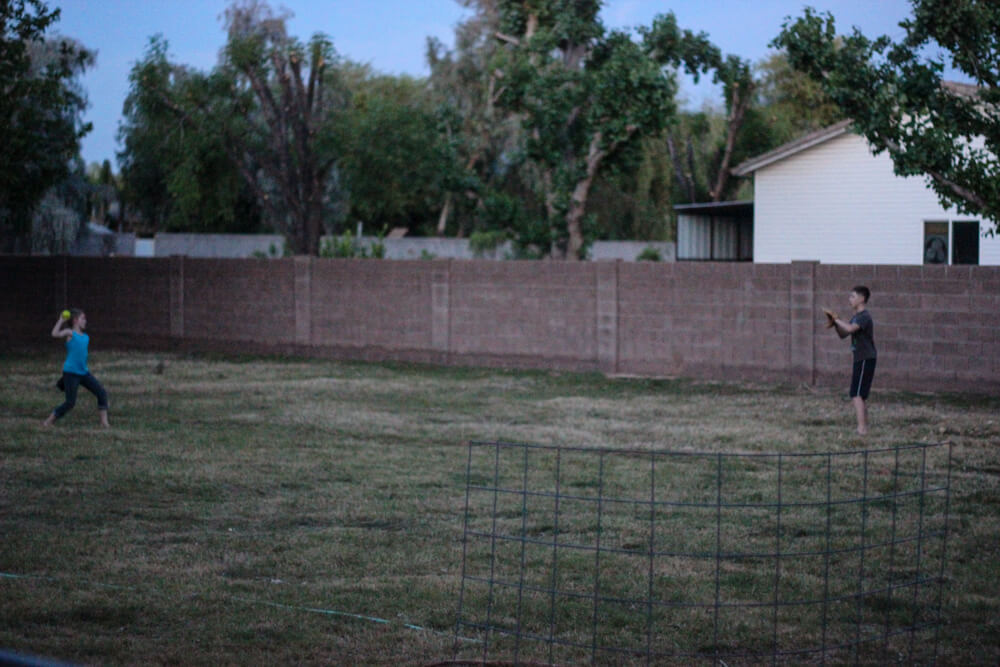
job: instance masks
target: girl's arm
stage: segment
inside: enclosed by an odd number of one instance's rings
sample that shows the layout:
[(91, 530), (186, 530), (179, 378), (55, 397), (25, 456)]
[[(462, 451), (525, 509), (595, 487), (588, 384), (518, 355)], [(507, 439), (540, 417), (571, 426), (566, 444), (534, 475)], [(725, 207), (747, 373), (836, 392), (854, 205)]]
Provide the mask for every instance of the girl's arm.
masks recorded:
[(68, 321), (63, 319), (60, 314), (51, 332), (52, 337), (57, 338), (68, 338), (72, 336), (72, 329), (64, 329), (63, 327)]

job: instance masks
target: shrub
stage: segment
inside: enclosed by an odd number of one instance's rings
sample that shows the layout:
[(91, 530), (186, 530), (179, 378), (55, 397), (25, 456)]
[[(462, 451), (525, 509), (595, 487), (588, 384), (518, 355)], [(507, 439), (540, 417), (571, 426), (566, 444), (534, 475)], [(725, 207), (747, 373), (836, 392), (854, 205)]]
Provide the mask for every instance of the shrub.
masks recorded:
[(637, 257), (637, 261), (647, 261), (658, 262), (662, 261), (662, 256), (660, 250), (652, 246), (648, 246), (642, 250)]

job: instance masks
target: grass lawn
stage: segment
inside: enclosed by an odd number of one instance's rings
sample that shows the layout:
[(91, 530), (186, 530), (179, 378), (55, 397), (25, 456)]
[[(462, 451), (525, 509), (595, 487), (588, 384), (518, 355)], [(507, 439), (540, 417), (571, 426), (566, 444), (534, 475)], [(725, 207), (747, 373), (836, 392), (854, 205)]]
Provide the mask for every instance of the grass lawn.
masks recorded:
[(451, 659), (462, 564), (462, 542), (469, 440), (495, 440), (552, 445), (711, 452), (824, 452), (950, 441), (954, 444), (945, 594), (938, 656), (940, 664), (997, 664), (1000, 645), (1000, 397), (890, 392), (875, 385), (871, 402), (872, 434), (862, 442), (853, 436), (854, 413), (839, 391), (790, 386), (702, 383), (685, 380), (610, 379), (599, 375), (331, 362), (324, 360), (252, 359), (110, 352), (97, 348), (90, 365), (110, 393), (112, 429), (100, 430), (92, 396), (83, 390), (75, 410), (51, 430), (39, 424), (62, 397), (54, 387), (62, 355), (14, 352), (0, 359), (0, 649), (81, 664), (418, 664)]

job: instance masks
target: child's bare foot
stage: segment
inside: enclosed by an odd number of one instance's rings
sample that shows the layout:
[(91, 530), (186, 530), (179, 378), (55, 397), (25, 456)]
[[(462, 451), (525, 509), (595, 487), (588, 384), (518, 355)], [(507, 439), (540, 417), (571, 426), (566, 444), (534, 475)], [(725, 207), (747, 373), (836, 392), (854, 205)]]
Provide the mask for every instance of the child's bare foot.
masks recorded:
[(54, 424), (55, 420), (55, 418), (54, 414), (52, 414), (44, 420), (42, 424), (43, 427), (50, 427)]

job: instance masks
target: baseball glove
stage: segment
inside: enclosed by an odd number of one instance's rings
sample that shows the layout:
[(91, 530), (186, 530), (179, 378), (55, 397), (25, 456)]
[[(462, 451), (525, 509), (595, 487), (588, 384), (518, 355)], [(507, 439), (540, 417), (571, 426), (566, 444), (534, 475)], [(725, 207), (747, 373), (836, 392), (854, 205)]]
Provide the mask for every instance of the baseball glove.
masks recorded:
[(829, 328), (833, 327), (835, 325), (835, 321), (837, 317), (836, 313), (828, 309), (822, 309), (827, 319), (826, 327)]

